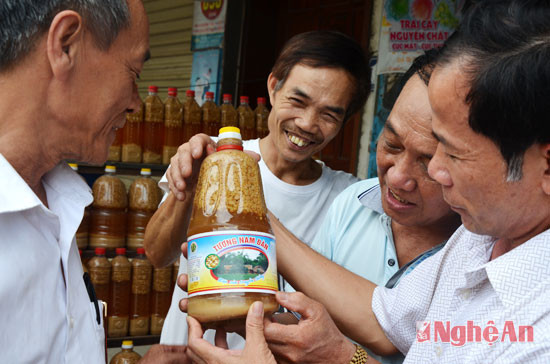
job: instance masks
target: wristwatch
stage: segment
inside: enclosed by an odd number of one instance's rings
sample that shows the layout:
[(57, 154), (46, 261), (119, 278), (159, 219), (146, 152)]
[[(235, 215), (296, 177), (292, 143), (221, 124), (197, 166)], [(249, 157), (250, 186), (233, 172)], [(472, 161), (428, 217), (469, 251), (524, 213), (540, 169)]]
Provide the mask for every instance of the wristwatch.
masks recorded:
[(356, 344), (356, 350), (349, 364), (364, 364), (366, 363), (368, 358), (368, 354), (366, 352), (361, 346)]

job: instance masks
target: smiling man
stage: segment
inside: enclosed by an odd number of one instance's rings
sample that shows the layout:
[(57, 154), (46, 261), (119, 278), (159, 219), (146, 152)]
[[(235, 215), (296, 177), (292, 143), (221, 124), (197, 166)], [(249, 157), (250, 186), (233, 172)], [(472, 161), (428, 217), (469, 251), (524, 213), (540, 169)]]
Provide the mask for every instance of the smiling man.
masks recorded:
[[(297, 35), (288, 41), (278, 58), (266, 83), (272, 108), (268, 121), (269, 135), (262, 139), (243, 141), (244, 150), (252, 150), (262, 156), (259, 164), (267, 207), (280, 218), (284, 225), (306, 244), (310, 244), (319, 228), (331, 203), (340, 192), (358, 180), (353, 175), (331, 169), (321, 162), (314, 159), (313, 155), (323, 149), (338, 133), (347, 119), (361, 109), (368, 95), (370, 73), (364, 52), (354, 40), (340, 33), (328, 31), (317, 31)], [(191, 203), (201, 160), (213, 151), (214, 143), (207, 135), (199, 134), (180, 147), (160, 185), (166, 191), (169, 180), (171, 192), (148, 224), (144, 242), (148, 256), (154, 265), (161, 266), (168, 264), (179, 257), (181, 244), (186, 238), (186, 222), (185, 215)], [(163, 329), (161, 341), (165, 343), (186, 343), (187, 336), (185, 316), (179, 309), (178, 303), (185, 293), (179, 289), (175, 289), (172, 305)], [(186, 261), (182, 256), (179, 273), (186, 273)]]
[[(101, 2), (89, 0), (8, 0), (0, 2), (0, 84), (0, 194), (0, 293), (2, 330), (0, 334), (0, 363), (105, 363), (105, 346), (104, 329), (100, 314), (95, 311), (83, 280), (83, 272), (75, 238), (85, 207), (93, 201), (90, 187), (66, 164), (65, 159), (94, 163), (104, 163), (117, 129), (123, 127), (126, 113), (137, 109), (140, 103), (135, 81), (149, 55), (149, 24), (141, 0), (106, 0)], [(156, 346), (151, 352), (155, 362), (162, 363), (171, 348)], [(183, 347), (176, 356), (181, 363), (187, 362)]]

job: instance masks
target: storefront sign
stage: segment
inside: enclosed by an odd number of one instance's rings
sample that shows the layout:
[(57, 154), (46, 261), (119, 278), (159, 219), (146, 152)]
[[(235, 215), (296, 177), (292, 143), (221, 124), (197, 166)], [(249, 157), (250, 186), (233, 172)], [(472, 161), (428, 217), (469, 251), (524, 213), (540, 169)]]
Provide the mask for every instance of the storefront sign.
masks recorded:
[(192, 51), (202, 49), (218, 47), (222, 46), (225, 27), (225, 23), (227, 4), (227, 0), (194, 0), (194, 13), (192, 33), (191, 48)]
[(379, 47), (378, 74), (382, 74), (398, 72), (406, 72), (413, 59), (424, 51), (436, 47), (440, 47), (458, 25), (458, 13), (465, 0), (385, 0)]

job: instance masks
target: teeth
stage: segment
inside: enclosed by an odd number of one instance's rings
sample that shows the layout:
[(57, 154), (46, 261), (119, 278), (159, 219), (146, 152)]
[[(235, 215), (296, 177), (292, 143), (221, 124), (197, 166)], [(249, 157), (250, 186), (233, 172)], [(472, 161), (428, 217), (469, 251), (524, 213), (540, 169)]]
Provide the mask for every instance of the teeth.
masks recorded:
[(307, 141), (304, 140), (298, 137), (293, 135), (289, 135), (289, 140), (296, 145), (300, 147), (302, 147), (308, 144)]
[(390, 192), (395, 199), (402, 203), (408, 203), (408, 201), (401, 198), (390, 189)]

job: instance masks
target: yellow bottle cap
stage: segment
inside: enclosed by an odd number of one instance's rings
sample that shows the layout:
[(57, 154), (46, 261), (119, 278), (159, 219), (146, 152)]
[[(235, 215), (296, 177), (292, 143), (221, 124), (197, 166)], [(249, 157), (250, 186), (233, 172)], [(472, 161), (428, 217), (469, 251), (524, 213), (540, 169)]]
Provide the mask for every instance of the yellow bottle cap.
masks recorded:
[(234, 127), (228, 126), (230, 127), (224, 127), (220, 128), (219, 133), (231, 132), (235, 132), (240, 134), (240, 129), (238, 127)]
[(73, 169), (74, 171), (78, 171), (78, 164), (74, 163), (68, 163), (68, 164), (72, 170)]
[(112, 173), (116, 172), (116, 166), (110, 165), (106, 165), (104, 171), (110, 173), (108, 172)]
[(122, 343), (122, 348), (125, 349), (129, 349), (133, 348), (133, 341), (131, 340), (124, 340)]
[(146, 176), (150, 176), (151, 174), (151, 169), (149, 168), (141, 168), (140, 174)]
[(242, 135), (241, 137), (240, 129), (236, 127), (224, 127), (219, 130), (219, 133), (218, 138), (220, 139), (229, 138), (242, 140)]

